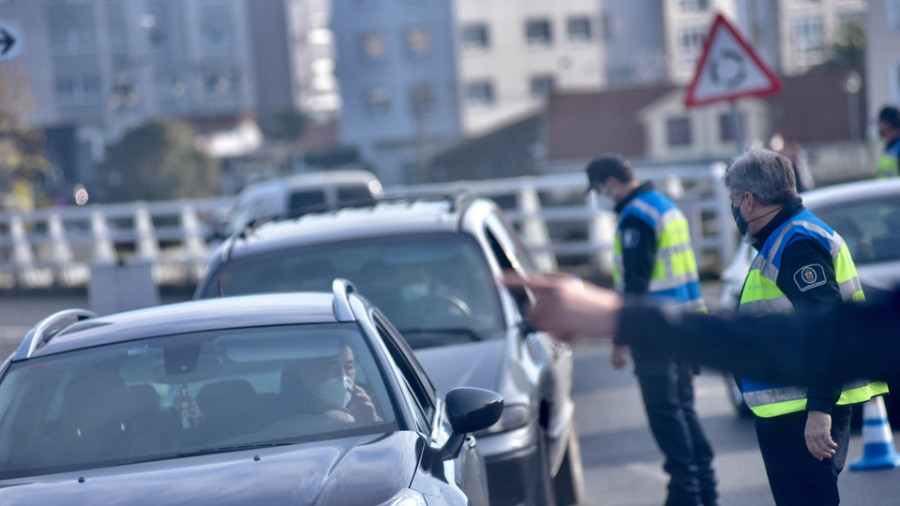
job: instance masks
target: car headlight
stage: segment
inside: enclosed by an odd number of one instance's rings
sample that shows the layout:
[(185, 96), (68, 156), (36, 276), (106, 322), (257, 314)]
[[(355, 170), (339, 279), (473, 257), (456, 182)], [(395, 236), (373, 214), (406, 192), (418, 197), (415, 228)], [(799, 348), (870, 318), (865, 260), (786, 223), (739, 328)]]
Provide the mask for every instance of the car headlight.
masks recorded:
[(511, 431), (526, 426), (531, 419), (531, 412), (528, 406), (519, 404), (513, 404), (511, 405), (505, 405), (501, 417), (495, 424), (480, 432), (482, 434), (490, 434)]
[(422, 494), (412, 489), (404, 488), (387, 501), (377, 506), (427, 506), (427, 502)]

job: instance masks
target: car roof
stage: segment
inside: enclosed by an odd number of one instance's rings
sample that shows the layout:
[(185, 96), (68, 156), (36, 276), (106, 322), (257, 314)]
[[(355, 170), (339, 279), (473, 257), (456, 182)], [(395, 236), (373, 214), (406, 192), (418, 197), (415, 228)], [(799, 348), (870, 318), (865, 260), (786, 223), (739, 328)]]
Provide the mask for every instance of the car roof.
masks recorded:
[[(54, 335), (41, 347), (37, 348), (31, 356), (35, 357), (95, 346), (165, 335), (212, 330), (294, 324), (333, 323), (346, 320), (336, 316), (335, 295), (327, 293), (291, 293), (267, 294), (199, 300), (163, 305), (86, 319), (68, 326)], [(17, 350), (13, 360), (18, 360), (20, 356)]]
[(295, 190), (302, 188), (319, 188), (329, 185), (339, 185), (358, 184), (368, 186), (373, 194), (380, 194), (382, 190), (380, 182), (373, 173), (363, 170), (339, 170), (335, 171), (314, 172), (294, 175), (286, 177), (267, 180), (252, 184), (241, 193), (245, 196), (254, 195), (262, 192)]
[(814, 208), (831, 205), (836, 203), (882, 197), (884, 196), (900, 194), (900, 178), (890, 178), (886, 179), (875, 179), (835, 185), (809, 191), (801, 194), (804, 203), (807, 207)]
[(449, 199), (438, 200), (388, 201), (379, 202), (372, 206), (356, 208), (346, 208), (331, 212), (307, 214), (296, 219), (268, 222), (250, 231), (245, 236), (241, 235), (231, 238), (228, 260), (302, 244), (312, 244), (329, 241), (404, 234), (451, 232), (459, 232), (462, 214), (472, 207), (494, 206), (491, 202), (480, 198), (461, 204)]

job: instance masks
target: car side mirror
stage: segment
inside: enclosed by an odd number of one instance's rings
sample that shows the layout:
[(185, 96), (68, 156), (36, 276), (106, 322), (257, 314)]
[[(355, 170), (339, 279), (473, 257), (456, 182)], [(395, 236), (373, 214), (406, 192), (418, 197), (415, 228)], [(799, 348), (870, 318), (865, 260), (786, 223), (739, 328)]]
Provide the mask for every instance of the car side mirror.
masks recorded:
[(456, 457), (462, 447), (466, 434), (479, 431), (495, 424), (502, 414), (504, 403), (503, 397), (497, 393), (489, 390), (469, 387), (462, 387), (451, 390), (445, 397), (445, 407), (448, 418), (453, 431), (446, 443), (440, 451), (440, 460), (448, 460)]

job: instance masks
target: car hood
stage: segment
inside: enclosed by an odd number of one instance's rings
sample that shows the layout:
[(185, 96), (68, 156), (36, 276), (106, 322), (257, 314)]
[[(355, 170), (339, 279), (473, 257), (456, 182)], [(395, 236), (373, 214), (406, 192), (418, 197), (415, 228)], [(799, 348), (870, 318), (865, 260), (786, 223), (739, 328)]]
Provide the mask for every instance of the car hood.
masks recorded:
[(411, 483), (423, 445), (419, 436), (411, 432), (397, 432), (385, 435), (371, 435), (323, 442), (209, 455), (36, 477), (0, 483), (0, 504), (90, 504), (119, 505), (130, 504), (192, 505), (203, 504), (229, 505), (266, 504), (291, 505), (375, 505), (386, 501), (398, 491)]
[(463, 386), (483, 388), (497, 391), (500, 385), (500, 377), (505, 366), (506, 344), (503, 339), (493, 339), (488, 341), (422, 349), (414, 351), (416, 356), (431, 379), (438, 391), (446, 393), (455, 388)]

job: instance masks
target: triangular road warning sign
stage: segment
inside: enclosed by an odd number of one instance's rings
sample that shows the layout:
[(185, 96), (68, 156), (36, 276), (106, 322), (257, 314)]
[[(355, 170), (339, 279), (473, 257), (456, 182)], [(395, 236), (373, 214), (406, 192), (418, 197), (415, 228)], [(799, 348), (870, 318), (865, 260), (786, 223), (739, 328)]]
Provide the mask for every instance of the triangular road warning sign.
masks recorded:
[(779, 92), (782, 88), (781, 82), (758, 56), (750, 45), (726, 19), (723, 15), (718, 14), (707, 38), (693, 78), (687, 90), (685, 105), (689, 107), (703, 105), (719, 101), (736, 99), (740, 97), (765, 95)]

